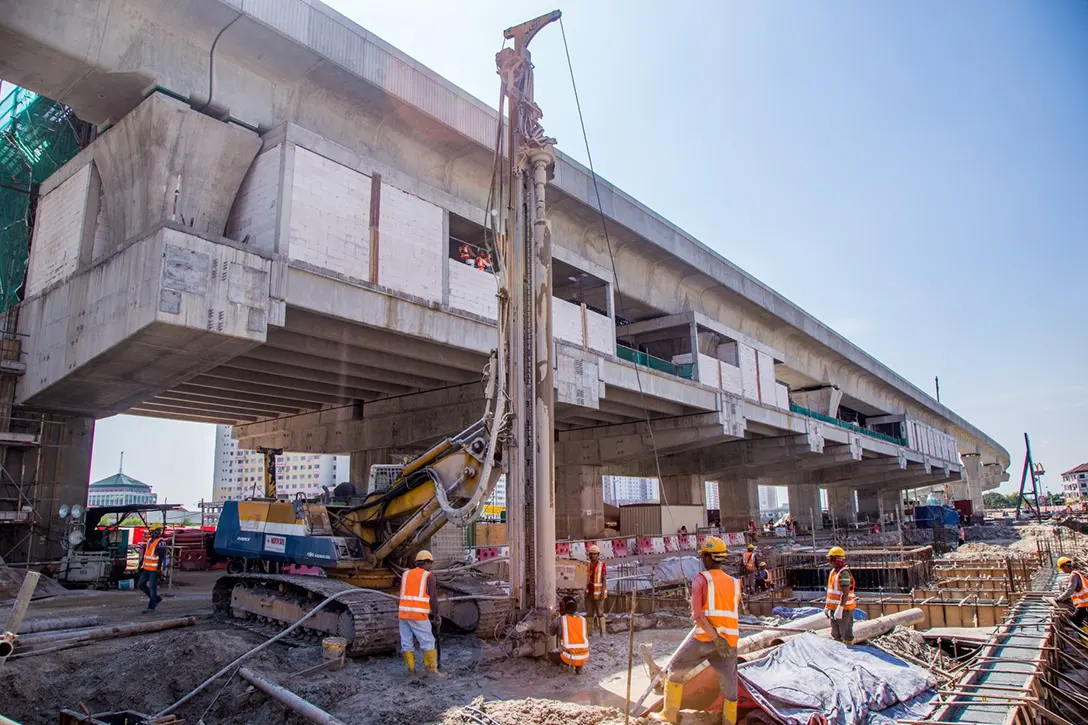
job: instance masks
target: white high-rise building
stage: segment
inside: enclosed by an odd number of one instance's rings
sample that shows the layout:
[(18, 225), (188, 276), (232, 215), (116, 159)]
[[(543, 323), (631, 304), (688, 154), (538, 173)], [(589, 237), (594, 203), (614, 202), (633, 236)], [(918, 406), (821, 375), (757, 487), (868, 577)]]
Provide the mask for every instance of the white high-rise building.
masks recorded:
[[(216, 432), (215, 461), (213, 488), (213, 501), (236, 500), (263, 496), (264, 464), (264, 455), (257, 451), (240, 449), (232, 436), (232, 426), (219, 425)], [(338, 484), (350, 479), (350, 456), (344, 456), (295, 453), (284, 453), (276, 458), (277, 493), (281, 496), (293, 498), (296, 493), (304, 493), (307, 497), (322, 494), (322, 487), (334, 488)], [(365, 489), (367, 481), (355, 482), (361, 490)]]
[(705, 484), (705, 492), (706, 508), (709, 510), (719, 510), (719, 500), (718, 481), (707, 481)]
[(602, 481), (604, 502), (610, 505), (619, 506), (632, 504), (655, 503), (659, 501), (658, 481), (656, 479), (619, 476), (603, 476)]
[(759, 506), (761, 511), (767, 512), (776, 510), (779, 506), (778, 492), (778, 488), (774, 486), (764, 486), (760, 485), (758, 489)]

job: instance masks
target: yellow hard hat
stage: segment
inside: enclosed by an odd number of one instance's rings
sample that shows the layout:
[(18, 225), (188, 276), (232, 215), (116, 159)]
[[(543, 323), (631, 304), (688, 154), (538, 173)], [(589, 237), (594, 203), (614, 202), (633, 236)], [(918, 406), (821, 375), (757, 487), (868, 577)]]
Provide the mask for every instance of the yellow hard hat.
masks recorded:
[(727, 555), (727, 548), (725, 543), (721, 538), (712, 536), (706, 539), (700, 548), (700, 553), (710, 554), (716, 557)]
[(749, 551), (753, 551), (755, 548), (753, 544), (748, 544), (747, 546), (747, 550)]
[(846, 553), (842, 547), (836, 546), (830, 549), (827, 555), (829, 559), (834, 558), (845, 558)]
[(1059, 569), (1067, 565), (1072, 565), (1073, 563), (1072, 559), (1068, 557), (1062, 556), (1057, 561), (1057, 566)]
[(427, 550), (420, 550), (415, 556), (415, 562), (433, 562), (434, 558), (432, 554)]
[(761, 561), (759, 564), (760, 567), (764, 567), (767, 566), (766, 562)]
[(158, 531), (163, 529), (163, 524), (157, 522), (149, 524), (148, 529), (151, 531)]
[(587, 553), (594, 554), (594, 553), (599, 554), (600, 550), (599, 546), (595, 545), (591, 545), (587, 550)]

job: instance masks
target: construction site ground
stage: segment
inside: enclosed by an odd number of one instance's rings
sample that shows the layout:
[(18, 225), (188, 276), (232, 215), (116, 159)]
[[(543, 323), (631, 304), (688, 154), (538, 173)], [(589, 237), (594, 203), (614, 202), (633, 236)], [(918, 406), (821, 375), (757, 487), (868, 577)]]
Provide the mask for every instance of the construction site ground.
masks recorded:
[[(293, 646), (275, 644), (247, 661), (244, 665), (286, 687), (351, 725), (389, 725), (404, 723), (461, 723), (455, 712), (478, 697), (511, 701), (488, 707), (488, 712), (504, 725), (562, 722), (566, 725), (610, 725), (623, 722), (622, 701), (608, 691), (623, 692), (626, 679), (628, 634), (616, 633), (591, 640), (593, 654), (584, 674), (577, 676), (544, 661), (501, 656), (496, 646), (469, 636), (442, 636), (442, 679), (408, 675), (400, 657), (388, 656), (348, 660), (341, 671), (291, 676), (322, 662), (321, 645)], [(265, 635), (212, 619), (211, 588), (219, 572), (179, 573), (176, 585), (153, 614), (139, 615), (147, 598), (134, 591), (74, 592), (33, 602), (27, 618), (98, 614), (107, 624), (196, 615), (197, 626), (97, 642), (73, 649), (9, 660), (0, 674), (0, 713), (25, 725), (55, 723), (59, 709), (102, 711), (132, 710), (151, 715), (172, 704), (234, 658), (264, 641)], [(189, 723), (303, 723), (235, 675), (225, 686), (223, 678), (191, 701), (177, 713)], [(653, 641), (655, 654), (670, 653), (685, 635), (683, 628), (636, 631), (636, 644)], [(643, 685), (646, 681), (636, 654), (635, 675)]]
[[(408, 675), (401, 659), (393, 654), (347, 661), (342, 670), (297, 674), (322, 662), (321, 645), (273, 645), (245, 662), (247, 667), (301, 696), (350, 725), (407, 723), (461, 725), (460, 709), (482, 698), (484, 711), (502, 725), (617, 725), (622, 722), (628, 657), (628, 633), (620, 632), (591, 640), (592, 652), (585, 674), (578, 676), (545, 661), (505, 656), (497, 643), (479, 641), (473, 636), (442, 636), (442, 679)], [(220, 572), (177, 572), (174, 585), (160, 590), (166, 598), (154, 614), (140, 615), (147, 599), (137, 591), (72, 591), (48, 596), (33, 602), (27, 619), (97, 614), (108, 624), (195, 616), (196, 626), (96, 642), (67, 650), (10, 659), (0, 672), (0, 713), (20, 723), (54, 723), (61, 708), (94, 713), (127, 710), (153, 714), (174, 703), (238, 656), (266, 640), (269, 633), (252, 631), (212, 617), (211, 590)], [(175, 713), (189, 723), (304, 723), (236, 675), (218, 680)], [(946, 558), (993, 558), (1036, 552), (1038, 537), (1051, 537), (1055, 529), (1047, 524), (973, 528), (980, 542), (968, 544)], [(640, 696), (648, 681), (639, 660), (638, 645), (650, 642), (659, 663), (682, 641), (689, 620), (682, 616), (659, 616), (658, 627), (635, 632), (632, 700)], [(1088, 537), (1067, 531), (1065, 541), (1084, 552)], [(971, 639), (972, 631), (948, 631), (943, 635)], [(993, 630), (979, 630), (979, 640)]]

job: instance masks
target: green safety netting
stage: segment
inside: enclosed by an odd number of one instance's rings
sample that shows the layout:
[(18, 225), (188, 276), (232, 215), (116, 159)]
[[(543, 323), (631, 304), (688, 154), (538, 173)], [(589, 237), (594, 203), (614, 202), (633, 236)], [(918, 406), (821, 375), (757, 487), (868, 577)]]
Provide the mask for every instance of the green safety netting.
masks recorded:
[(825, 415), (791, 403), (790, 408), (791, 412), (800, 414), (849, 430), (863, 434), (876, 439), (883, 440), (901, 446), (908, 446), (907, 439), (890, 436), (859, 426), (855, 424)]
[(69, 108), (30, 91), (16, 87), (0, 101), (0, 314), (20, 301), (29, 257), (32, 199), (36, 198), (36, 187), (80, 151), (79, 137)]
[(677, 364), (622, 345), (617, 345), (617, 357), (654, 370), (692, 380), (693, 372), (693, 367), (692, 363)]

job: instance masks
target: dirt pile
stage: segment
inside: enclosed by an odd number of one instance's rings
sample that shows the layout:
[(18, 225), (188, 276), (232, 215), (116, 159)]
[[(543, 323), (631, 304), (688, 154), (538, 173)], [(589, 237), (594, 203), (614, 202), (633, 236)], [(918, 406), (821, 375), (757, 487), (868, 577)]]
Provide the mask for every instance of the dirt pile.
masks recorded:
[[(26, 571), (25, 569), (0, 565), (0, 601), (13, 600), (18, 596)], [(41, 576), (34, 590), (33, 599), (37, 600), (42, 598), (68, 594), (68, 590), (47, 576)]]
[(980, 560), (991, 559), (995, 562), (1001, 562), (1007, 557), (1020, 555), (1010, 550), (1008, 546), (1004, 547), (985, 543), (968, 543), (945, 555), (941, 559), (950, 560)]
[[(501, 725), (624, 725), (624, 713), (616, 708), (574, 704), (552, 700), (533, 698), (486, 702), (481, 698), (477, 698), (469, 706), (451, 709), (445, 715), (441, 725), (462, 725), (473, 722), (494, 723)], [(631, 723), (645, 723), (643, 719), (633, 719)]]

